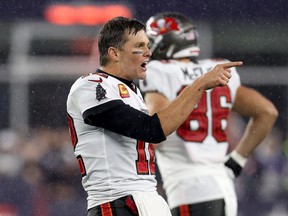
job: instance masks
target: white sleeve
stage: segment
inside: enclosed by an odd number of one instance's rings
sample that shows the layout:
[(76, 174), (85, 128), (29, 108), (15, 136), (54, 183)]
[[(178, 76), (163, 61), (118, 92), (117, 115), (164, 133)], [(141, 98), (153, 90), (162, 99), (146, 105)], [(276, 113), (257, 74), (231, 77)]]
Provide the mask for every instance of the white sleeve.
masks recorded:
[[(88, 109), (108, 102), (114, 100), (121, 100), (118, 90), (115, 86), (110, 84), (105, 78), (102, 78), (102, 82), (100, 83), (93, 82), (86, 79), (83, 80), (81, 85), (78, 86), (77, 91), (74, 92), (74, 99), (82, 114)], [(97, 75), (93, 75), (93, 79), (97, 79)], [(97, 94), (101, 94), (103, 96), (98, 96), (97, 98)]]

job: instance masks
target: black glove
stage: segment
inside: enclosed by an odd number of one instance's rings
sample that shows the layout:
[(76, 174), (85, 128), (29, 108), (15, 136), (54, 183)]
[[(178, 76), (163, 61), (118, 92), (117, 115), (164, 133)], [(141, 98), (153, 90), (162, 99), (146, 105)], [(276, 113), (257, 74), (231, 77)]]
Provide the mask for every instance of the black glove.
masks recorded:
[(231, 154), (229, 154), (224, 164), (224, 165), (232, 170), (235, 178), (239, 176), (241, 174), (242, 168), (243, 168), (245, 164), (247, 159), (235, 151), (232, 151)]

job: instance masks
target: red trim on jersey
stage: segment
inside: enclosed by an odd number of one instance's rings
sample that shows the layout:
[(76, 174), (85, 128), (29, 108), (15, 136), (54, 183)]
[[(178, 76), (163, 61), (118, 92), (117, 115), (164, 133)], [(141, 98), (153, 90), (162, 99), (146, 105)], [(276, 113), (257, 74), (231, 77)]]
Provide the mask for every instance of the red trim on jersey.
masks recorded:
[(110, 203), (108, 202), (109, 203), (105, 203), (100, 205), (102, 216), (113, 216), (112, 209)]
[(86, 174), (86, 171), (83, 159), (81, 155), (79, 155), (76, 157), (77, 159), (81, 174), (82, 177), (86, 176), (87, 172)]
[(190, 216), (189, 206), (187, 205), (183, 205), (179, 207), (179, 212), (180, 216)]
[(72, 117), (67, 113), (67, 118), (68, 122), (69, 130), (70, 135), (73, 147), (75, 148), (76, 144), (77, 146), (78, 140), (76, 132), (74, 125), (74, 122)]
[(134, 216), (138, 215), (137, 216), (139, 215), (137, 207), (135, 203), (132, 199), (132, 198), (128, 196), (125, 201), (126, 206), (128, 206), (131, 211), (136, 215)]
[(88, 76), (95, 75), (95, 74), (105, 78), (109, 78), (107, 77), (109, 76), (103, 73), (95, 72), (91, 73), (88, 73), (83, 75), (82, 78), (84, 78)]
[(91, 80), (89, 79), (88, 81), (99, 83), (101, 83), (103, 81), (101, 77), (97, 80)]

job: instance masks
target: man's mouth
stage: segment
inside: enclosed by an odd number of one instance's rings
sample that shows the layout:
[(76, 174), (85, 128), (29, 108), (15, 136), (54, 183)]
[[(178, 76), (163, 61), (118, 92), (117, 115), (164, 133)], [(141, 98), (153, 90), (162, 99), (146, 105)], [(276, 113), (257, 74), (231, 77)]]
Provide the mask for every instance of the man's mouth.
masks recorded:
[(146, 66), (148, 63), (148, 61), (145, 61), (142, 65), (141, 63), (141, 68), (145, 69), (146, 71)]

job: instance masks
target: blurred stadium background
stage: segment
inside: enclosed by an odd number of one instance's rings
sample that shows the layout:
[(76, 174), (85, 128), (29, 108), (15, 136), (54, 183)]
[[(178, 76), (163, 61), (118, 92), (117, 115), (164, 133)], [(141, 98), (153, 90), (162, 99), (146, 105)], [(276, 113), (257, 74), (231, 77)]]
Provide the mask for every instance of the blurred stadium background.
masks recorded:
[[(201, 57), (207, 58), (214, 57), (232, 60), (242, 60), (245, 65), (238, 70), (244, 84), (256, 89), (274, 102), (280, 114), (275, 127), (269, 136), (251, 157), (241, 177), (236, 180), (236, 187), (239, 198), (239, 216), (288, 216), (288, 165), (287, 161), (288, 147), (287, 137), (288, 123), (288, 1), (284, 0), (273, 1), (267, 0), (207, 0), (177, 0), (163, 1), (153, 0), (139, 1), (127, 0), (103, 1), (33, 0), (1, 0), (0, 5), (0, 216), (73, 216), (86, 215), (86, 196), (80, 184), (81, 178), (73, 153), (66, 123), (66, 98), (70, 87), (76, 78), (85, 73), (94, 71), (98, 64), (97, 35), (100, 27), (109, 18), (119, 15), (138, 18), (144, 22), (155, 13), (163, 11), (178, 11), (190, 17), (197, 24), (200, 36)], [(248, 120), (232, 115), (231, 120), (233, 127), (229, 128), (232, 146), (236, 144), (243, 130), (243, 124)], [(165, 195), (161, 188), (161, 180), (159, 176), (159, 192)]]

